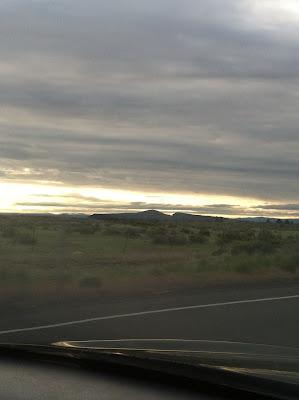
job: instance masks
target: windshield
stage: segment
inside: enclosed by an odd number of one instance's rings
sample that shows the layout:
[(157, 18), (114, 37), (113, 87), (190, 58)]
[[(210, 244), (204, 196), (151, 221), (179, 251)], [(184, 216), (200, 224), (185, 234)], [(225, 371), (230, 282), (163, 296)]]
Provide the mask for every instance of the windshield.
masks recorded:
[(1, 55), (0, 66), (0, 310), (0, 342), (46, 344), (73, 341), (171, 339), (191, 341), (226, 342), (293, 347), (299, 346), (299, 187), (298, 183), (299, 163), (299, 85), (299, 8), (297, 0), (226, 0), (115, 0), (60, 0), (2, 0), (0, 6)]

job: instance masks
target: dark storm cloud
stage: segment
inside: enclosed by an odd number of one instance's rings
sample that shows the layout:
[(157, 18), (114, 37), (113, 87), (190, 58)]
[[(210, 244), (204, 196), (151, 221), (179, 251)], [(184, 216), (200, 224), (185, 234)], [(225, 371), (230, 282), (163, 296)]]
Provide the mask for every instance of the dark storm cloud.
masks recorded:
[[(299, 54), (298, 21), (292, 19), (270, 24), (263, 20), (271, 17), (253, 13), (263, 2), (228, 0), (223, 8), (223, 0), (152, 1), (120, 0), (112, 2), (95, 0), (33, 1), (11, 0), (0, 3), (1, 58), (0, 63), (0, 102), (1, 106), (0, 131), (0, 172), (3, 179), (43, 180), (78, 185), (88, 184), (118, 188), (247, 196), (288, 202), (299, 201), (299, 186), (297, 180), (299, 169), (299, 85)], [(25, 176), (21, 171), (28, 167), (32, 173)], [(231, 214), (227, 206), (221, 211)]]

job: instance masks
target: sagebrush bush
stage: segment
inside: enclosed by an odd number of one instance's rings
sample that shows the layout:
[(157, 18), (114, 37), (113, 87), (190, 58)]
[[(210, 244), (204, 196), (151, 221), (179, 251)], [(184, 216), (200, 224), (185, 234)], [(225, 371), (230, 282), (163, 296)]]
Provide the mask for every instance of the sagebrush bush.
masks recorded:
[(181, 233), (176, 233), (171, 233), (165, 234), (163, 235), (159, 234), (153, 235), (152, 240), (153, 243), (156, 244), (175, 245), (183, 245), (188, 244), (189, 240), (189, 239), (188, 235)]
[(213, 257), (214, 256), (219, 256), (225, 253), (225, 249), (224, 247), (220, 247), (216, 249), (212, 252)]
[(299, 253), (297, 252), (293, 254), (291, 253), (282, 258), (282, 259), (280, 262), (280, 268), (285, 271), (292, 273), (295, 273), (298, 269), (299, 271)]
[(37, 244), (37, 240), (35, 236), (30, 232), (18, 232), (15, 238), (15, 239), (18, 244), (25, 245), (30, 245), (32, 246)]
[(136, 238), (141, 236), (143, 232), (143, 229), (139, 227), (135, 226), (127, 226), (124, 232), (125, 236), (129, 237), (130, 238)]
[(202, 244), (207, 243), (208, 239), (207, 236), (200, 231), (196, 231), (198, 232), (191, 233), (189, 236), (189, 238), (190, 242), (195, 243), (197, 243)]
[(181, 232), (185, 234), (189, 234), (193, 232), (193, 230), (188, 227), (183, 227), (181, 230)]
[(223, 231), (218, 234), (217, 243), (220, 245), (224, 245), (229, 244), (236, 241), (246, 241), (253, 240), (255, 237), (255, 232), (252, 230), (236, 231), (238, 230), (231, 230), (229, 231)]
[(125, 235), (125, 233), (126, 227), (123, 225), (113, 225), (109, 226), (110, 225), (106, 226), (104, 230), (104, 234), (109, 235)]
[(272, 253), (276, 250), (276, 246), (272, 243), (266, 242), (264, 242), (260, 240), (256, 240), (247, 243), (243, 243), (235, 245), (231, 250), (231, 254), (233, 255), (237, 255), (243, 253), (249, 254), (254, 254), (259, 253), (268, 254)]
[(82, 287), (97, 288), (101, 288), (103, 284), (102, 279), (96, 276), (87, 276), (80, 279), (79, 284)]
[(12, 238), (16, 237), (17, 233), (17, 231), (15, 227), (11, 226), (4, 226), (2, 229), (2, 236), (5, 238)]
[(281, 234), (277, 232), (273, 232), (270, 230), (262, 229), (257, 233), (256, 238), (257, 240), (265, 243), (276, 244), (280, 244), (282, 239)]
[(75, 230), (79, 233), (85, 235), (93, 235), (97, 231), (97, 227), (94, 225), (81, 225)]
[(207, 228), (201, 228), (200, 231), (201, 235), (208, 237), (210, 237), (210, 233), (211, 234), (209, 229)]
[(250, 260), (242, 259), (241, 258), (237, 264), (236, 262), (233, 268), (235, 270), (233, 271), (244, 274), (251, 274), (249, 273), (253, 272), (253, 268), (252, 264)]
[(236, 231), (221, 231), (218, 235), (217, 240), (217, 244), (222, 245), (230, 244), (231, 242), (236, 241), (242, 240), (242, 237), (240, 232)]

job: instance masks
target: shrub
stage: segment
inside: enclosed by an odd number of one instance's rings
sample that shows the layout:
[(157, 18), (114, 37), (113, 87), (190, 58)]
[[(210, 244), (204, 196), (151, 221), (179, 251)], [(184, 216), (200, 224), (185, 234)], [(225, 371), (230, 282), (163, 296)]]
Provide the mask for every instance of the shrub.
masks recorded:
[(17, 283), (21, 282), (22, 283), (29, 282), (30, 280), (30, 274), (25, 270), (18, 270), (20, 271), (16, 271), (14, 275), (15, 280)]
[(76, 229), (78, 233), (85, 235), (93, 235), (97, 230), (96, 226), (92, 225), (81, 225)]
[(201, 235), (208, 237), (210, 237), (210, 230), (206, 228), (201, 228), (200, 231)]
[(182, 233), (169, 233), (164, 235), (158, 234), (153, 235), (153, 236), (152, 240), (154, 244), (176, 245), (184, 245), (188, 243), (189, 239), (187, 235)]
[(279, 233), (275, 233), (270, 230), (269, 230), (264, 229), (259, 231), (256, 237), (257, 240), (262, 242), (269, 243), (275, 245), (277, 245), (281, 243), (281, 236)]
[(189, 234), (193, 232), (192, 231), (190, 228), (183, 227), (181, 230), (181, 232), (185, 234)]
[(80, 279), (79, 284), (82, 287), (99, 288), (101, 288), (103, 284), (102, 279), (96, 276), (87, 276)]
[(168, 231), (165, 227), (161, 226), (156, 227), (155, 225), (155, 227), (151, 227), (147, 232), (150, 236), (161, 235), (167, 235)]
[(124, 235), (126, 227), (122, 225), (110, 225), (112, 226), (107, 226), (104, 231), (104, 234), (109, 235)]
[(72, 281), (73, 280), (73, 276), (72, 276), (71, 272), (64, 271), (59, 274), (59, 278), (60, 282), (64, 283), (68, 283)]
[(155, 244), (168, 244), (168, 239), (166, 235), (156, 233), (152, 235), (152, 243)]
[(189, 239), (187, 235), (182, 233), (183, 234), (177, 233), (176, 234), (170, 235), (169, 234), (168, 240), (170, 245), (184, 245), (188, 243)]
[(142, 229), (136, 226), (129, 226), (125, 229), (124, 233), (127, 237), (131, 238), (135, 238), (140, 237), (143, 231)]
[(193, 233), (189, 235), (189, 238), (190, 242), (195, 243), (203, 244), (207, 242), (207, 236), (205, 235), (200, 231)]
[(241, 259), (240, 258), (236, 264), (235, 264), (233, 268), (236, 272), (246, 274), (250, 274), (252, 271), (253, 273), (253, 264), (251, 260)]
[(18, 244), (25, 245), (33, 246), (34, 245), (37, 243), (37, 239), (35, 237), (32, 233), (20, 232), (19, 232), (16, 237), (16, 241)]
[(243, 241), (245, 241), (254, 240), (256, 235), (254, 230), (244, 230), (246, 231), (242, 231), (240, 235), (240, 239)]
[(199, 272), (206, 272), (212, 269), (213, 269), (213, 264), (212, 266), (208, 259), (204, 257), (204, 258), (199, 259), (196, 267), (196, 271)]
[(9, 276), (9, 272), (7, 268), (3, 268), (3, 266), (0, 270), (0, 281), (2, 281), (2, 282), (8, 278)]
[(293, 244), (291, 243), (296, 243), (298, 239), (298, 237), (293, 235), (288, 235), (284, 238), (284, 242), (290, 243)]
[(218, 234), (218, 238), (217, 241), (219, 245), (229, 244), (230, 243), (234, 241), (241, 240), (242, 240), (242, 237), (240, 232), (234, 231), (223, 231)]
[(15, 238), (16, 234), (17, 234), (17, 230), (12, 226), (5, 226), (4, 228), (3, 226), (2, 232), (2, 236), (5, 238)]
[(223, 245), (231, 243), (235, 241), (247, 241), (255, 239), (255, 232), (252, 230), (244, 230), (242, 231), (232, 230), (230, 231), (222, 231), (218, 236), (218, 241), (217, 239), (218, 244)]
[(271, 243), (264, 242), (257, 240), (254, 241), (235, 245), (231, 250), (231, 254), (233, 255), (237, 255), (243, 253), (250, 254), (248, 255), (259, 253), (268, 254), (273, 253), (274, 250), (275, 252), (276, 246), (275, 246)]
[(280, 268), (285, 271), (292, 273), (295, 273), (299, 267), (299, 253), (294, 253), (296, 254), (292, 254), (282, 260), (281, 263)]
[(156, 277), (162, 276), (166, 273), (165, 269), (162, 268), (164, 267), (154, 267), (151, 271), (151, 272), (153, 276), (158, 276)]
[(221, 248), (218, 248), (212, 252), (213, 257), (214, 256), (217, 256), (221, 255), (225, 253), (225, 249), (223, 247), (219, 247)]
[(283, 265), (282, 264), (281, 269), (290, 273), (295, 273), (297, 271), (298, 265), (298, 264), (291, 263), (287, 263)]

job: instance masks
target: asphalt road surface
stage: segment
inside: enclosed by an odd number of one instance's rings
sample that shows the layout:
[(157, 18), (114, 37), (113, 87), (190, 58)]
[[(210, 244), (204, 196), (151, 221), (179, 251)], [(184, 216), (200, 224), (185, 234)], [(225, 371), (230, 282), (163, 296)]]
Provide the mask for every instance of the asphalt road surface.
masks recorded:
[(178, 292), (153, 293), (145, 297), (108, 299), (100, 297), (93, 301), (84, 298), (71, 301), (60, 299), (49, 304), (19, 302), (18, 304), (1, 305), (0, 332), (0, 342), (49, 343), (64, 340), (131, 339), (171, 338), (186, 339), (219, 340), (258, 343), (299, 347), (299, 283), (292, 284), (246, 287), (191, 290)]

